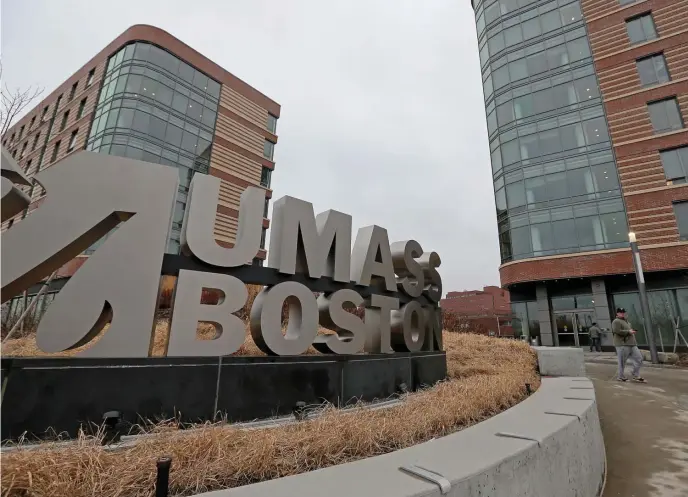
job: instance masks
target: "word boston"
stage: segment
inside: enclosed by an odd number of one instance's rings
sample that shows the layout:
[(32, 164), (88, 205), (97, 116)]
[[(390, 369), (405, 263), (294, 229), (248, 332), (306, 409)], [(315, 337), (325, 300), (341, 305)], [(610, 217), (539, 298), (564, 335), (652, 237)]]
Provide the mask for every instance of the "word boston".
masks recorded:
[[(360, 228), (352, 245), (352, 219), (348, 214), (329, 210), (315, 216), (312, 204), (286, 195), (274, 204), (267, 268), (249, 265), (260, 249), (265, 191), (251, 186), (241, 194), (236, 242), (230, 249), (217, 244), (213, 232), (221, 179), (198, 173), (192, 177), (181, 234), (182, 255), (164, 254), (177, 190), (177, 172), (171, 167), (81, 151), (37, 175), (35, 179), (48, 191), (44, 204), (3, 236), (2, 302), (44, 278), (108, 233), (108, 237), (62, 289), (38, 324), (37, 345), (46, 352), (56, 352), (94, 343), (79, 355), (95, 357), (144, 357), (150, 354), (161, 272), (178, 276), (175, 288), (167, 356), (220, 356), (235, 353), (245, 340), (245, 324), (234, 314), (247, 303), (246, 283), (264, 286), (250, 309), (250, 330), (257, 347), (271, 355), (296, 355), (305, 352), (312, 343), (320, 352), (337, 354), (410, 352), (442, 349), (440, 302), (442, 289), (439, 254), (424, 251), (416, 240), (389, 242), (386, 229), (376, 225)], [(217, 332), (213, 340), (200, 340), (195, 332), (200, 321), (214, 324)], [(221, 292), (219, 304), (211, 305), (200, 303), (204, 288)], [(282, 311), (285, 301), (289, 311), (286, 333), (282, 330)], [(332, 335), (317, 335), (318, 325), (333, 331)], [(350, 310), (364, 306), (363, 319)], [(3, 173), (3, 182), (13, 176)]]

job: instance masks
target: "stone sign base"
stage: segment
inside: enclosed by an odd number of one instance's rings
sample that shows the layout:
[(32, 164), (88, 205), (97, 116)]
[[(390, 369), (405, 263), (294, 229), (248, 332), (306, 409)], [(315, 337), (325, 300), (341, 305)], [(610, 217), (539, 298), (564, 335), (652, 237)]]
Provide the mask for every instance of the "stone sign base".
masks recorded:
[(446, 378), (446, 356), (444, 351), (371, 355), (331, 355), (260, 357), (231, 356), (219, 358), (78, 359), (74, 358), (9, 358), (2, 361), (3, 394), (1, 427), (3, 440), (15, 439), (25, 433), (42, 438), (48, 428), (74, 437), (81, 426), (89, 430), (102, 423), (104, 412), (120, 411), (125, 425), (178, 417), (182, 422), (201, 422), (226, 417), (230, 421), (247, 421), (292, 413), (296, 403), (319, 404), (326, 401), (341, 406), (361, 400), (368, 401), (387, 398), (404, 389), (412, 391)]

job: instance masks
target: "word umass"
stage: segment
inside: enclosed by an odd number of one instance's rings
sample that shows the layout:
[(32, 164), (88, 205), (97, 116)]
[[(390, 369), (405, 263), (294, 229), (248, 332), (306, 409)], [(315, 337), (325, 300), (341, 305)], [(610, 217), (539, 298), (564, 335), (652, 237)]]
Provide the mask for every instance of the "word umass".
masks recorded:
[[(389, 242), (386, 229), (375, 225), (360, 228), (352, 247), (352, 221), (350, 215), (330, 210), (314, 215), (312, 204), (286, 195), (275, 202), (267, 266), (287, 276), (301, 273), (312, 281), (325, 277), (343, 288), (316, 296), (306, 285), (295, 281), (286, 281), (264, 288), (256, 298), (250, 311), (250, 330), (255, 343), (265, 353), (277, 355), (296, 355), (305, 352), (311, 344), (324, 353), (353, 354), (360, 352), (385, 353), (441, 349), (441, 316), (437, 304), (441, 297), (442, 283), (437, 269), (441, 261), (437, 252), (424, 252), (417, 240)], [(168, 356), (209, 355), (226, 355), (235, 352), (243, 343), (244, 323), (233, 314), (245, 305), (247, 297), (244, 281), (226, 274), (193, 271), (181, 269), (175, 290)], [(219, 191), (219, 180), (211, 176), (197, 175), (192, 180), (189, 206), (182, 228), (182, 252), (212, 266), (235, 267), (250, 263), (259, 248), (262, 225), (263, 190), (253, 187), (246, 188), (241, 197), (236, 245), (230, 249), (219, 247), (210, 234), (215, 202)], [(214, 341), (198, 340), (193, 332), (198, 322), (212, 322), (220, 333)], [(199, 304), (203, 288), (218, 290), (225, 294), (218, 305)], [(289, 310), (286, 334), (282, 329), (282, 308), (286, 301)], [(345, 309), (366, 306), (363, 319)], [(331, 335), (317, 335), (318, 324), (336, 333)], [(367, 288), (365, 299), (356, 289)]]

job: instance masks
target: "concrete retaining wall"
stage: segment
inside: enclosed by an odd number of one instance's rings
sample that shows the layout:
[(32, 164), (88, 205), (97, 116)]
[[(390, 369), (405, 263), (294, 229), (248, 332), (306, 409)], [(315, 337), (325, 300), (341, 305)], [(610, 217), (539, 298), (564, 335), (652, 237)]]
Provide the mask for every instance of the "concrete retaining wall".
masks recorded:
[[(543, 378), (541, 387), (528, 399), (500, 414), (458, 433), (388, 454), (298, 475), (227, 490), (201, 494), (205, 497), (256, 497), (260, 496), (339, 497), (424, 497), (446, 495), (457, 497), (598, 497), (603, 481), (605, 459), (603, 442), (592, 383), (584, 378)], [(436, 472), (445, 481), (445, 492), (436, 484), (399, 469), (414, 465)]]
[(533, 348), (537, 353), (539, 369), (541, 375), (546, 376), (585, 377), (586, 375), (584, 354), (583, 349), (571, 347), (543, 347), (539, 346)]

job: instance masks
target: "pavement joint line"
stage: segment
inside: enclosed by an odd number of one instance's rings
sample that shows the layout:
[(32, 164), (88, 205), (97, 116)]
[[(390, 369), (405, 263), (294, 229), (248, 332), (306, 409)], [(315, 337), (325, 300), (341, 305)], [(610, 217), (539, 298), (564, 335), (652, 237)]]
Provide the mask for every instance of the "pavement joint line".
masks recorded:
[(536, 442), (539, 446), (541, 445), (541, 441), (539, 439), (528, 436), (515, 433), (505, 432), (499, 432), (494, 435), (499, 437), (519, 439), (531, 441)]
[(544, 412), (545, 414), (556, 415), (573, 417), (577, 417), (580, 422), (580, 415), (572, 413), (561, 412), (555, 411), (546, 411)]
[(589, 400), (587, 401), (595, 400), (594, 398), (578, 397), (563, 397), (563, 399), (568, 400)]
[(594, 387), (590, 386), (585, 386), (587, 387), (569, 387), (570, 389), (587, 390), (594, 390)]
[(451, 482), (441, 474), (432, 470), (416, 465), (400, 466), (399, 470), (406, 473), (411, 474), (427, 481), (437, 484), (440, 488), (441, 494), (447, 494), (451, 489)]

